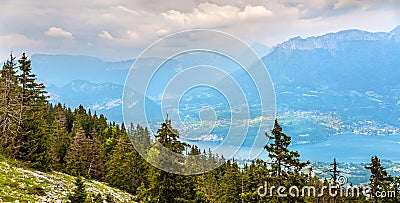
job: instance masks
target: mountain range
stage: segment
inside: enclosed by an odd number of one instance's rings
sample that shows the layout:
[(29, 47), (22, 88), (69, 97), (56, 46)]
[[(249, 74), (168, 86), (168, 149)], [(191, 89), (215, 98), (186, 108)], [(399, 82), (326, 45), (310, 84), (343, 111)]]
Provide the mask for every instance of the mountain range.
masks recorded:
[[(389, 32), (370, 32), (359, 30), (345, 30), (320, 36), (304, 38), (296, 37), (277, 45), (270, 49), (260, 44), (254, 45), (263, 56), (262, 59), (268, 70), (275, 87), (277, 106), (277, 115), (286, 127), (286, 131), (292, 135), (295, 143), (306, 143), (319, 142), (334, 134), (348, 133), (382, 135), (400, 134), (400, 70), (400, 26)], [(32, 55), (32, 64), (33, 70), (38, 76), (40, 80), (45, 82), (52, 102), (66, 103), (69, 107), (81, 104), (99, 113), (104, 113), (111, 120), (122, 121), (121, 100), (125, 78), (134, 60), (115, 62), (106, 62), (94, 57), (63, 55)], [(178, 62), (172, 60), (169, 65), (173, 67), (189, 67), (193, 64), (199, 63), (199, 58), (195, 56), (190, 56), (186, 59)], [(217, 65), (224, 66), (227, 62), (223, 60), (219, 60)], [(169, 72), (168, 78), (180, 70)], [(155, 104), (159, 103), (156, 98), (151, 98)], [(147, 59), (151, 61), (162, 59)]]

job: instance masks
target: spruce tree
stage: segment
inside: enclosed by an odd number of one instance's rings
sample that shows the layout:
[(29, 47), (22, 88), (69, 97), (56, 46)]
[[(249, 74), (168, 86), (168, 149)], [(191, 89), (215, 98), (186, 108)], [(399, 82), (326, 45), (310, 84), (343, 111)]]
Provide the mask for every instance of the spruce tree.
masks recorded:
[(378, 202), (378, 193), (383, 191), (386, 192), (386, 188), (387, 189), (391, 179), (388, 175), (384, 167), (382, 166), (381, 165), (380, 160), (377, 156), (373, 156), (371, 159), (371, 163), (369, 166), (365, 166), (366, 169), (370, 170), (371, 173), (369, 186), (371, 187), (370, 195), (374, 198), (375, 202)]
[(101, 144), (97, 135), (97, 133), (94, 129), (91, 135), (91, 139), (90, 137), (89, 142), (88, 167), (88, 174), (90, 174), (90, 178), (91, 177), (97, 180), (104, 181), (105, 168), (104, 163), (104, 152), (103, 147)]
[(158, 130), (156, 135), (155, 136), (158, 142), (164, 146), (166, 148), (171, 151), (179, 154), (183, 154), (183, 152), (188, 145), (180, 141), (179, 140), (179, 132), (175, 129), (173, 128), (171, 124), (171, 120), (167, 117), (165, 121), (161, 124), (161, 128), (159, 129)]
[[(267, 178), (270, 185), (275, 185), (275, 187), (286, 186), (287, 189), (294, 185), (298, 186), (300, 188), (306, 184), (307, 180), (307, 175), (300, 174), (300, 170), (310, 163), (308, 162), (301, 162), (299, 158), (300, 154), (296, 151), (292, 151), (288, 148), (291, 143), (291, 137), (282, 132), (282, 127), (279, 125), (277, 120), (275, 120), (274, 128), (271, 132), (272, 136), (267, 133), (265, 134), (269, 139), (274, 141), (272, 143), (266, 144), (264, 148), (267, 150), (269, 158), (272, 161), (271, 166), (271, 172), (269, 177)], [(289, 202), (303, 202), (304, 198), (300, 196), (294, 196), (288, 195), (284, 199)], [(281, 197), (273, 195), (269, 201), (281, 201)]]
[(292, 151), (288, 148), (291, 143), (291, 137), (282, 132), (282, 127), (279, 125), (277, 120), (275, 120), (274, 128), (271, 132), (272, 136), (267, 133), (265, 134), (269, 139), (274, 141), (270, 145), (267, 144), (263, 147), (268, 151), (268, 155), (272, 162), (273, 173), (279, 177), (287, 175), (287, 172), (282, 169), (293, 170), (297, 172), (310, 163), (309, 162), (302, 163), (299, 158), (300, 154), (296, 151)]
[(102, 181), (104, 177), (104, 162), (103, 150), (101, 145), (96, 135), (92, 135), (94, 138), (87, 137), (82, 127), (80, 127), (75, 136), (74, 140), (71, 145), (67, 153), (66, 158), (66, 172), (72, 175), (81, 175), (87, 178), (93, 178)]
[(69, 174), (77, 176), (77, 175), (81, 175), (85, 177), (89, 177), (88, 171), (86, 166), (87, 166), (89, 154), (89, 143), (84, 131), (83, 128), (79, 128), (79, 129), (76, 133), (73, 141), (67, 153), (66, 158), (66, 168), (65, 172)]
[(0, 131), (1, 129), (0, 138), (0, 149), (9, 155), (14, 156), (18, 150), (19, 146), (16, 142), (19, 131), (18, 119), (20, 103), (19, 96), (20, 88), (18, 84), (17, 73), (17, 69), (15, 61), (15, 57), (11, 54), (9, 59), (5, 62), (2, 68), (1, 72), (0, 85), (0, 93), (1, 97), (0, 104)]
[[(106, 181), (111, 185), (129, 192), (135, 194), (138, 188), (142, 183), (146, 182), (146, 178), (147, 178), (145, 174), (149, 167), (147, 162), (142, 158), (136, 150), (131, 141), (126, 131), (117, 139), (117, 143), (115, 148), (112, 153), (111, 157), (106, 163), (106, 172), (107, 170)], [(132, 126), (129, 131), (133, 135), (133, 139), (143, 139), (150, 140), (150, 135), (148, 131), (140, 126), (138, 126), (135, 130)]]
[[(194, 190), (187, 185), (192, 183), (189, 176), (174, 174), (168, 172), (151, 166), (149, 172), (151, 175), (149, 177), (149, 182), (147, 186), (140, 187), (139, 197), (145, 202), (184, 202), (196, 198), (190, 192)], [(151, 164), (157, 164), (163, 168), (174, 166), (185, 161), (183, 154), (183, 152), (188, 145), (180, 141), (179, 140), (179, 132), (171, 126), (171, 120), (167, 119), (161, 125), (161, 127), (155, 136), (157, 140), (157, 144), (149, 150), (148, 155), (153, 160)], [(168, 151), (164, 150), (160, 145), (164, 146)]]
[(72, 193), (69, 197), (68, 199), (73, 203), (84, 203), (86, 199), (87, 195), (85, 188), (84, 182), (81, 176), (78, 176), (75, 181), (75, 187)]
[(241, 174), (239, 170), (239, 168), (236, 162), (231, 163), (229, 159), (225, 164), (225, 168), (219, 179), (218, 184), (218, 189), (216, 193), (216, 201), (219, 202), (239, 202), (241, 199), (241, 194), (242, 190), (241, 183), (242, 183)]
[(18, 125), (20, 129), (18, 135), (17, 142), (21, 147), (18, 153), (18, 156), (30, 163), (31, 167), (39, 170), (46, 171), (50, 171), (52, 162), (50, 154), (51, 149), (50, 144), (51, 138), (50, 127), (45, 117), (48, 105), (45, 87), (42, 83), (37, 83), (36, 75), (31, 72), (31, 61), (24, 53), (19, 61), (19, 69), (20, 75), (17, 77), (22, 90), (19, 96), (20, 100), (20, 107)]
[(269, 171), (266, 166), (266, 162), (262, 160), (257, 159), (257, 160), (252, 161), (250, 165), (245, 165), (243, 170), (243, 174), (242, 174), (244, 181), (243, 185), (242, 198), (243, 198), (245, 202), (258, 202), (264, 199), (265, 199), (265, 197), (261, 197), (258, 193), (258, 189), (260, 185), (267, 181), (267, 174), (269, 174)]
[(51, 145), (52, 149), (51, 151), (53, 160), (53, 169), (56, 170), (60, 171), (64, 168), (66, 163), (65, 157), (72, 140), (71, 139), (70, 135), (67, 131), (67, 119), (64, 107), (59, 103), (54, 107), (53, 113), (54, 119), (53, 117), (52, 125), (53, 137), (52, 135), (53, 140)]

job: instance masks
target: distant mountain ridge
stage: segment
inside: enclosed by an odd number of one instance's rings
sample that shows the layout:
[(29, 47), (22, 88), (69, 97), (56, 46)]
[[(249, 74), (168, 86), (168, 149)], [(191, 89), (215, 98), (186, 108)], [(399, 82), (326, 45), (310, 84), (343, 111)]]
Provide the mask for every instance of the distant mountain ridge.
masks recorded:
[(38, 75), (38, 79), (43, 81), (49, 84), (53, 84), (57, 86), (63, 86), (74, 80), (85, 80), (97, 83), (111, 82), (111, 83), (123, 85), (125, 77), (134, 61), (135, 60), (131, 60), (116, 62), (107, 62), (95, 57), (78, 55), (57, 55), (35, 54), (31, 56), (33, 72)]
[(93, 113), (95, 112), (105, 114), (109, 120), (120, 122), (122, 121), (121, 114), (122, 116), (121, 108), (122, 100), (123, 86), (110, 83), (106, 83), (98, 84), (87, 81), (81, 80), (74, 80), (68, 84), (61, 87), (56, 86), (51, 84), (47, 86), (48, 95), (50, 96), (50, 102), (55, 103), (59, 103), (66, 104), (71, 107), (74, 108), (82, 105), (86, 108), (91, 109)]
[(325, 34), (321, 36), (317, 36), (309, 37), (304, 39), (300, 37), (295, 37), (288, 40), (274, 47), (273, 50), (279, 50), (283, 51), (294, 50), (300, 50), (325, 49), (333, 51), (340, 49), (341, 43), (347, 41), (355, 41), (353, 40), (363, 41), (391, 40), (395, 42), (400, 42), (400, 26), (397, 26), (395, 29), (389, 32), (369, 32), (361, 30), (355, 29), (345, 30), (334, 33)]
[[(400, 73), (400, 25), (390, 32), (379, 32), (375, 33), (358, 30), (346, 30), (305, 39), (299, 38), (293, 38), (276, 46), (270, 50), (263, 46), (257, 45), (261, 51), (268, 51), (262, 59), (268, 69), (275, 88), (278, 115), (288, 133), (293, 136), (294, 143), (303, 143), (318, 142), (332, 134), (353, 132), (357, 134), (371, 134), (387, 135), (400, 134)], [(99, 113), (103, 113), (111, 120), (122, 122), (122, 103), (121, 99), (126, 75), (134, 60), (119, 62), (106, 62), (92, 57), (74, 56), (34, 55), (32, 59), (34, 72), (46, 83), (52, 102), (60, 102), (72, 107), (81, 104)], [(171, 60), (165, 69), (159, 72), (155, 87), (159, 84), (167, 83), (167, 80), (185, 67), (190, 67), (194, 64), (210, 62), (202, 60), (194, 54), (188, 54), (186, 58), (180, 60)], [(161, 114), (155, 109), (159, 103), (156, 97), (150, 97), (153, 114)], [(208, 101), (206, 97), (193, 100), (194, 104), (203, 104)], [(226, 61), (218, 59), (217, 66), (230, 66)], [(151, 58), (147, 60), (152, 64), (158, 64), (162, 59)], [(220, 100), (208, 100), (210, 104), (217, 103)], [(229, 73), (235, 78), (241, 78), (236, 73)], [(156, 91), (149, 91), (154, 96), (158, 96)], [(258, 95), (253, 92), (245, 92), (250, 95)]]

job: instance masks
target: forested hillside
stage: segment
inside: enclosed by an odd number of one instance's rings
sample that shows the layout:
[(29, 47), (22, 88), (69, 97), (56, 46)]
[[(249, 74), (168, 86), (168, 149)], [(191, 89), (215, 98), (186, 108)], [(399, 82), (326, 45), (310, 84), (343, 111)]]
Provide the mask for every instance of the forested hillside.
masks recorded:
[[(83, 186), (81, 177), (90, 182), (97, 181), (105, 182), (109, 186), (123, 190), (135, 197), (135, 202), (318, 202), (324, 202), (344, 200), (355, 201), (372, 201), (399, 202), (400, 196), (394, 197), (378, 198), (377, 191), (392, 191), (398, 195), (400, 183), (399, 177), (390, 177), (381, 165), (378, 157), (372, 157), (370, 165), (366, 167), (371, 173), (368, 194), (357, 196), (346, 196), (339, 193), (349, 185), (339, 181), (335, 175), (332, 179), (319, 179), (308, 166), (310, 162), (301, 162), (299, 153), (288, 149), (292, 138), (284, 133), (277, 120), (273, 130), (265, 134), (271, 141), (265, 144), (265, 149), (270, 156), (264, 160), (254, 160), (240, 167), (235, 160), (224, 160), (222, 156), (213, 154), (206, 149), (200, 149), (196, 146), (189, 145), (179, 140), (179, 132), (171, 126), (171, 122), (167, 118), (153, 137), (146, 128), (132, 124), (127, 126), (108, 121), (104, 115), (99, 115), (80, 106), (75, 109), (59, 104), (49, 103), (45, 90), (45, 86), (37, 81), (36, 76), (31, 70), (31, 62), (24, 53), (20, 59), (10, 56), (1, 69), (0, 88), (0, 131), (0, 151), (7, 160), (17, 159), (24, 167), (54, 174), (65, 173), (76, 177), (74, 190), (68, 190), (64, 201), (77, 202), (101, 202), (124, 201), (104, 196), (95, 197), (98, 193), (91, 191)], [(203, 167), (204, 160), (212, 164), (223, 164), (209, 172), (188, 176), (169, 173), (154, 167), (174, 162), (182, 164), (182, 174), (191, 169)], [(314, 186), (318, 194), (311, 195), (297, 195), (288, 191), (293, 186), (301, 188)], [(19, 196), (8, 193), (10, 185), (0, 183), (0, 199), (7, 197), (7, 201), (22, 200)], [(142, 158), (132, 144), (132, 140), (140, 140), (141, 145), (136, 147), (144, 148), (151, 152)], [(55, 190), (51, 187), (38, 186), (33, 192), (39, 197)], [(166, 155), (162, 153), (161, 145), (181, 156), (168, 162)], [(8, 180), (1, 179), (2, 182), (8, 182), (22, 186), (24, 179), (13, 179)], [(329, 185), (337, 187), (333, 196), (326, 188)], [(287, 188), (283, 197), (276, 188), (281, 186)], [(189, 160), (189, 155), (199, 155), (197, 160)], [(272, 193), (261, 193), (268, 187)], [(187, 162), (193, 163), (188, 167), (184, 167)], [(71, 187), (64, 184), (58, 187)]]

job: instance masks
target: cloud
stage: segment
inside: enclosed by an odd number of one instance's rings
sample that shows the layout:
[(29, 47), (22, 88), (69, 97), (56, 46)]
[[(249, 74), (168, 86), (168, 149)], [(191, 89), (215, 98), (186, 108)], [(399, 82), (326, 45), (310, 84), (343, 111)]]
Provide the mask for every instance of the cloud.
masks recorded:
[(326, 19), (335, 16), (341, 16), (347, 13), (351, 13), (355, 14), (359, 12), (367, 12), (368, 10), (372, 10), (386, 8), (384, 9), (395, 11), (400, 8), (400, 1), (396, 0), (322, 0), (318, 1), (300, 0), (285, 0), (284, 4), (286, 7), (298, 9), (298, 14), (299, 18), (304, 19), (322, 18)]
[(166, 12), (161, 13), (161, 16), (168, 20), (169, 20), (183, 26), (199, 27), (204, 26), (217, 26), (219, 25), (236, 23), (237, 21), (241, 21), (253, 18), (257, 18), (266, 17), (272, 15), (272, 11), (269, 10), (262, 6), (245, 6), (244, 10), (238, 7), (229, 5), (225, 5), (221, 6), (216, 4), (210, 3), (202, 3), (200, 4), (190, 12), (182, 12), (175, 10), (170, 10)]
[(36, 48), (43, 47), (45, 43), (43, 41), (35, 39), (28, 38), (28, 37), (22, 34), (18, 34), (12, 33), (14, 34), (0, 35), (0, 43), (2, 48), (0, 51), (0, 61), (4, 60), (9, 57), (10, 52), (12, 51), (16, 53), (16, 55), (18, 55), (22, 53), (27, 53), (28, 55), (33, 54), (32, 48), (34, 49)]
[(308, 19), (317, 18), (323, 16), (332, 15), (331, 11), (332, 11), (337, 0), (322, 0), (318, 1), (300, 0), (288, 0), (284, 2), (287, 7), (296, 8), (298, 11), (298, 17), (304, 19)]
[(160, 29), (156, 32), (158, 36), (162, 37), (170, 33), (169, 32), (167, 29)]
[[(175, 4), (153, 0), (120, 0), (116, 1), (104, 0), (99, 0), (95, 2), (76, 0), (62, 1), (30, 0), (6, 0), (2, 5), (3, 10), (0, 14), (0, 37), (2, 48), (0, 55), (8, 55), (9, 50), (19, 46), (24, 50), (31, 50), (31, 53), (55, 53), (82, 54), (97, 56), (107, 60), (134, 58), (153, 42), (161, 37), (180, 31), (195, 28), (216, 29), (236, 36), (250, 44), (258, 42), (271, 46), (296, 36), (306, 37), (319, 35), (344, 29), (354, 28), (372, 31), (388, 31), (400, 24), (400, 1), (396, 0), (321, 0), (317, 1), (303, 0), (251, 0), (247, 1), (237, 0), (188, 0)], [(178, 46), (179, 43), (170, 46)], [(74, 39), (73, 41), (63, 39)]]
[(70, 32), (68, 32), (62, 29), (63, 28), (55, 27), (51, 27), (45, 32), (43, 33), (47, 36), (54, 37), (58, 37), (70, 39), (74, 39), (73, 34)]
[(129, 13), (129, 14), (138, 15), (138, 12), (134, 10), (133, 10), (121, 5), (117, 5), (119, 6), (115, 6), (115, 8), (120, 10), (121, 11)]
[(110, 45), (110, 42), (116, 44), (124, 44), (129, 46), (132, 43), (140, 39), (140, 34), (137, 32), (132, 30), (128, 30), (120, 36), (118, 36), (116, 37), (112, 35), (107, 31), (102, 31), (99, 35), (98, 33), (98, 38), (100, 41), (104, 40), (108, 41), (108, 45)]
[(246, 6), (243, 12), (239, 12), (238, 15), (239, 17), (244, 19), (251, 18), (255, 18), (264, 17), (272, 15), (272, 11), (271, 10), (267, 10), (265, 7), (261, 6)]
[(347, 9), (351, 8), (360, 7), (362, 4), (363, 3), (359, 0), (338, 0), (334, 5), (334, 9)]
[(130, 39), (135, 40), (139, 40), (140, 38), (139, 32), (138, 34), (137, 32), (132, 30), (128, 30), (127, 33)]
[(0, 36), (0, 44), (8, 46), (15, 47), (16, 47), (35, 46), (44, 44), (43, 43), (43, 42), (39, 40), (34, 40), (29, 38), (22, 34), (10, 34), (6, 35)]
[(103, 31), (97, 36), (101, 39), (112, 40), (113, 38), (113, 36), (107, 31)]

